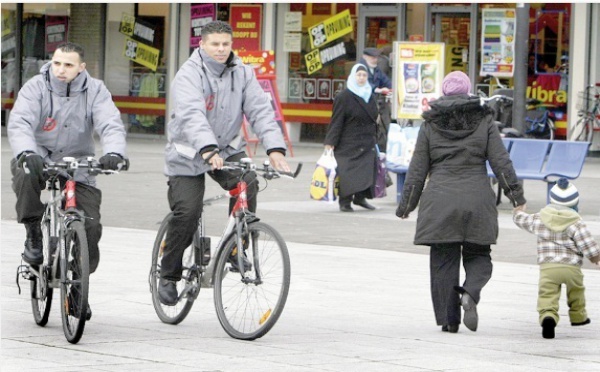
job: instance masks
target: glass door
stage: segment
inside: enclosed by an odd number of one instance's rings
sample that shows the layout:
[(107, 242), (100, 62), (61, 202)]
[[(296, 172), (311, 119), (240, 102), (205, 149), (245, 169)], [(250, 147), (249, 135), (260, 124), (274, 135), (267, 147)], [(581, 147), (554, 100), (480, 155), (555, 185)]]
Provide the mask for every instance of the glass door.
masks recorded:
[(370, 47), (379, 49), (388, 46), (392, 46), (393, 41), (404, 40), (404, 6), (400, 4), (390, 5), (392, 4), (385, 4), (383, 5), (360, 5), (359, 10), (358, 31), (357, 36), (358, 48), (357, 59), (360, 59), (363, 50)]

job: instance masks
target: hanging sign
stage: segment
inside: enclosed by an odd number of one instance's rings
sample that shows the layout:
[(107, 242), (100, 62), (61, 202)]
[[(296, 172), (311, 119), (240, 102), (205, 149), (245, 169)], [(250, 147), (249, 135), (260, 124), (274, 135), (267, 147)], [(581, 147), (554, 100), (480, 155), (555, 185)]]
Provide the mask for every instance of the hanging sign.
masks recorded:
[(57, 46), (61, 43), (66, 41), (68, 30), (68, 17), (62, 16), (46, 16), (45, 23), (46, 28), (45, 33), (46, 40), (45, 41), (45, 47), (46, 53), (51, 53), (55, 51)]
[(216, 11), (215, 4), (208, 4), (192, 4), (190, 11), (191, 34), (190, 41), (190, 48), (197, 48), (201, 39), (201, 35), (202, 27), (207, 24), (215, 20), (216, 15)]
[(151, 69), (155, 72), (158, 66), (160, 51), (157, 49), (144, 44), (135, 40), (131, 38), (126, 38), (124, 56), (135, 62)]
[(513, 76), (514, 70), (516, 16), (515, 9), (482, 9), (481, 56), (481, 63), (480, 76), (485, 76), (489, 75), (509, 78)]
[(230, 4), (230, 24), (233, 30), (233, 48), (238, 51), (254, 51), (261, 50), (262, 9), (262, 5), (246, 5)]
[(308, 31), (311, 48), (313, 49), (321, 47), (353, 31), (353, 25), (349, 10), (347, 9), (342, 12), (319, 23), (309, 28)]
[(429, 109), (429, 103), (441, 95), (441, 85), (444, 74), (444, 57), (445, 43), (394, 42), (393, 87), (394, 96), (392, 117), (406, 119), (420, 119), (423, 112)]

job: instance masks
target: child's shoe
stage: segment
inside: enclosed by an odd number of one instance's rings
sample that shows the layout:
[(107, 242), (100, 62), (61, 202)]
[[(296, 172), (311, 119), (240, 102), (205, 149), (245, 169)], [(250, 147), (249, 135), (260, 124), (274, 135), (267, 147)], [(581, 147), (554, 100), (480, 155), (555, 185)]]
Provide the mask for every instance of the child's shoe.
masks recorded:
[(542, 332), (543, 338), (550, 339), (554, 338), (555, 337), (555, 333), (556, 321), (551, 317), (545, 317), (542, 322), (542, 326), (543, 330)]
[(591, 321), (588, 317), (585, 321), (581, 322), (573, 323), (572, 321), (571, 325), (574, 326), (581, 326), (586, 325), (591, 323)]

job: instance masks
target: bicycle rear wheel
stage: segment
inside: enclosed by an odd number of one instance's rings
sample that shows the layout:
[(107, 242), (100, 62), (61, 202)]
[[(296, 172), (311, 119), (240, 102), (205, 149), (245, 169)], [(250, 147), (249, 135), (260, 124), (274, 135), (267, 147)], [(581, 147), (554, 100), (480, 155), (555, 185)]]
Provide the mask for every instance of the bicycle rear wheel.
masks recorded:
[(48, 286), (49, 272), (48, 268), (52, 265), (51, 250), (52, 252), (51, 245), (50, 222), (49, 218), (45, 215), (41, 223), (41, 227), (43, 239), (43, 250), (44, 258), (43, 265), (40, 265), (39, 270), (39, 276), (33, 276), (30, 282), (32, 311), (34, 319), (37, 325), (44, 326), (47, 324), (50, 312), (53, 295), (53, 288)]
[(78, 342), (83, 334), (86, 321), (88, 302), (89, 280), (89, 256), (87, 238), (83, 222), (79, 221), (71, 221), (68, 226), (65, 233), (64, 240), (64, 251), (61, 251), (60, 264), (61, 314), (64, 334), (69, 342), (74, 344)]
[(285, 242), (279, 233), (268, 225), (261, 222), (256, 222), (248, 225), (248, 230), (244, 234), (243, 241), (244, 251), (252, 267), (243, 274), (231, 271), (229, 262), (231, 254), (237, 246), (236, 234), (232, 235), (218, 259), (214, 275), (214, 298), (217, 315), (222, 327), (231, 337), (244, 340), (252, 340), (262, 337), (275, 325), (283, 310), (287, 299), (290, 282), (290, 262), (288, 250)]
[[(172, 213), (169, 213), (162, 222), (157, 234), (154, 244), (152, 255), (152, 265), (150, 271), (149, 278), (153, 304), (155, 310), (160, 320), (165, 323), (174, 325), (183, 321), (190, 311), (196, 296), (184, 296), (178, 303), (173, 306), (164, 305), (160, 301), (158, 291), (163, 253), (166, 242), (167, 232), (169, 223), (172, 218)], [(190, 245), (184, 252), (182, 279), (177, 284), (177, 291), (179, 295), (185, 291), (186, 286), (197, 285), (199, 291), (199, 281), (197, 276), (189, 270), (194, 261), (193, 256), (193, 249)]]
[(586, 116), (582, 116), (577, 122), (573, 129), (573, 133), (571, 135), (571, 141), (578, 141), (591, 142), (593, 134), (593, 130), (592, 121)]

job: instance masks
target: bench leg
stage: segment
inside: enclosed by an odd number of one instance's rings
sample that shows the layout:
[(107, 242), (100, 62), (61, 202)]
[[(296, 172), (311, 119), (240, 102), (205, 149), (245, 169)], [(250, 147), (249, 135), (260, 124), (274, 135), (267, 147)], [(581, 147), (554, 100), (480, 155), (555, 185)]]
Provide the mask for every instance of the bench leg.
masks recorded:
[(406, 175), (406, 173), (397, 173), (397, 183), (396, 181), (397, 187), (397, 204), (399, 204), (401, 202), (402, 198), (402, 193), (404, 186)]

